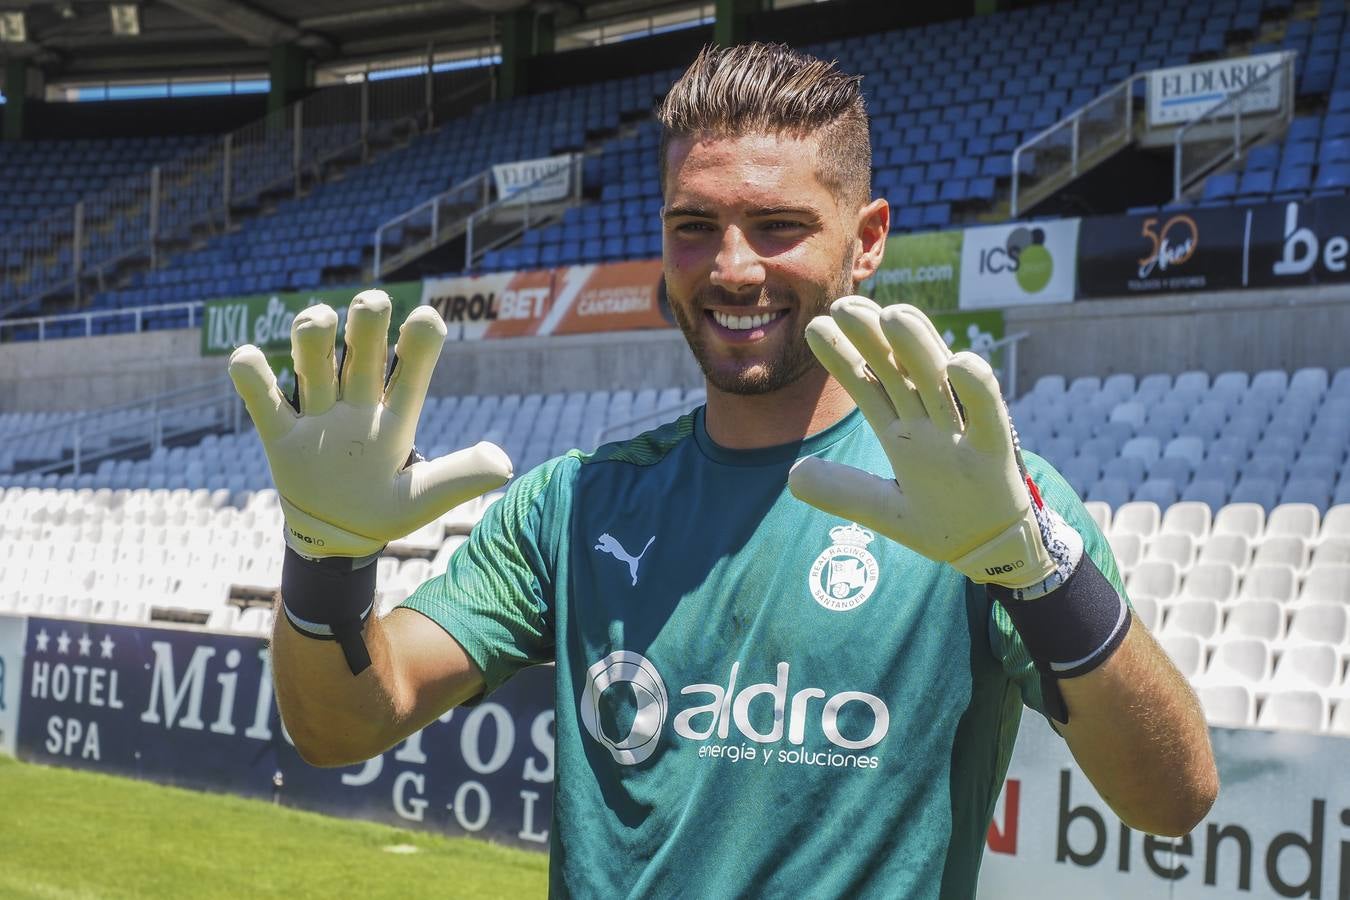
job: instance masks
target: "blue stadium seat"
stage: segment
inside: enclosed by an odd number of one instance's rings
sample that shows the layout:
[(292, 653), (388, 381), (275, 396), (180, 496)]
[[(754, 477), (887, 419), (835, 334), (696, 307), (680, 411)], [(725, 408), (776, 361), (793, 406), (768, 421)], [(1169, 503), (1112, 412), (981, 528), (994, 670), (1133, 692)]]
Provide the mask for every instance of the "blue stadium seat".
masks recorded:
[(1204, 200), (1226, 199), (1236, 195), (1238, 178), (1236, 173), (1224, 172), (1210, 176), (1206, 181), (1203, 196)]

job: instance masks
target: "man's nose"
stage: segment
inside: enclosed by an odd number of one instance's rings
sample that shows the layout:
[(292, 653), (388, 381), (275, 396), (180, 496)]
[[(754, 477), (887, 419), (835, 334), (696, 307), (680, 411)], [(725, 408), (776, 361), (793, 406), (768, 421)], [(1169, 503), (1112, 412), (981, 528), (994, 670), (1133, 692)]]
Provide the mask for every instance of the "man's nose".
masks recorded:
[(711, 283), (732, 292), (740, 292), (758, 288), (763, 283), (765, 275), (761, 259), (747, 240), (740, 228), (732, 226), (724, 232), (711, 275)]

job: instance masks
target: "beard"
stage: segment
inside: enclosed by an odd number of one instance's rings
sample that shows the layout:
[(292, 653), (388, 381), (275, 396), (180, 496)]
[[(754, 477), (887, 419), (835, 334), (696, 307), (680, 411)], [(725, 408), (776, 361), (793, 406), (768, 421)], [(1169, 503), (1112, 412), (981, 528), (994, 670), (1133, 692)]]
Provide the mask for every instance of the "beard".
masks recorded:
[[(832, 283), (812, 287), (808, 296), (790, 288), (763, 287), (753, 303), (747, 304), (734, 293), (712, 284), (701, 288), (687, 304), (671, 298), (670, 308), (694, 357), (710, 386), (725, 393), (744, 395), (768, 394), (788, 386), (819, 365), (805, 338), (805, 326), (815, 316), (828, 314), (830, 305), (837, 299), (853, 292), (854, 283), (852, 279), (853, 255), (850, 247)], [(742, 306), (749, 312), (757, 307), (788, 307), (787, 321), (778, 326), (785, 334), (768, 356), (714, 358), (703, 340), (704, 310), (710, 306)]]

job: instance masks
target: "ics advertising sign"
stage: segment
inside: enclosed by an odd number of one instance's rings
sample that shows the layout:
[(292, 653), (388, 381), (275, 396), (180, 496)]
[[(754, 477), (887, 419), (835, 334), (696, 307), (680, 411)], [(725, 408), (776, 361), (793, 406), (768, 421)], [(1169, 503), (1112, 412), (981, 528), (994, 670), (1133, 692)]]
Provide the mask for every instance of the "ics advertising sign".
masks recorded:
[(477, 706), (452, 710), (399, 746), (360, 765), (339, 769), (318, 769), (302, 762), (281, 726), (274, 700), (269, 650), (262, 640), (241, 636), (36, 618), (28, 620), (21, 671), (9, 671), (14, 631), (0, 624), (0, 655), (6, 659), (6, 682), (20, 685), (17, 755), (29, 761), (104, 771), (188, 787), (277, 799), (282, 804), (459, 834), (475, 834), (529, 847), (547, 846), (553, 778), (553, 670), (548, 668), (528, 669)]
[(966, 229), (961, 255), (959, 296), (961, 309), (1003, 308), (1024, 305), (1069, 302), (1073, 300), (1080, 219), (1069, 219)]
[(1026, 715), (990, 832), (979, 883), (980, 900), (1040, 900), (1073, 897), (1113, 900), (1166, 897), (1176, 900), (1207, 900), (1350, 897), (1350, 843), (1345, 826), (1350, 820), (1350, 780), (1327, 774), (1342, 772), (1350, 745), (1346, 738), (1238, 729), (1210, 729), (1221, 776), (1221, 792), (1209, 815), (1189, 835), (1173, 841), (1135, 832), (1122, 824), (1076, 766), (1066, 745), (1039, 717)]

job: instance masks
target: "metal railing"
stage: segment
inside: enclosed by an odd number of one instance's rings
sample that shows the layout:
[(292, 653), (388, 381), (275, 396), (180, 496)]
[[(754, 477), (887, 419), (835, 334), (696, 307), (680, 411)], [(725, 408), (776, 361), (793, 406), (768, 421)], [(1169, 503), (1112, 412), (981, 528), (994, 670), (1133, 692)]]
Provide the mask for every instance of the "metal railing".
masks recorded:
[[(1177, 128), (1173, 148), (1173, 202), (1180, 202), (1186, 190), (1224, 164), (1240, 160), (1247, 147), (1272, 134), (1286, 129), (1293, 118), (1295, 101), (1295, 51), (1284, 51), (1278, 63), (1240, 89), (1231, 93), (1192, 120)], [(1264, 95), (1269, 91), (1279, 92), (1279, 103), (1274, 111), (1245, 111), (1253, 99)], [(1219, 121), (1230, 117), (1231, 122)]]
[[(495, 201), (469, 214), (466, 225), (465, 268), (472, 268), (483, 254), (513, 240), (534, 226), (554, 219), (562, 210), (579, 204), (582, 199), (582, 166), (584, 154), (572, 153), (567, 163), (545, 173), (518, 191)], [(570, 169), (568, 189), (566, 197), (539, 201), (532, 199), (538, 188), (553, 180), (564, 167)]]
[(157, 266), (163, 249), (185, 245), (197, 235), (230, 227), (233, 210), (245, 209), (271, 194), (300, 191), (323, 175), (326, 166), (340, 158), (358, 161), (368, 158), (372, 146), (397, 140), (433, 125), (440, 110), (490, 88), (490, 72), (475, 70), (376, 80), (326, 88), (231, 133), (208, 141), (177, 158), (115, 182), (69, 207), (0, 236), (0, 317), (56, 296), (68, 296), (78, 305), (87, 290), (104, 290), (124, 264)]
[(1012, 151), (1010, 217), (1016, 218), (1059, 188), (1132, 141), (1135, 127), (1134, 86), (1148, 78), (1146, 73), (1136, 73), (1018, 146)]
[[(44, 474), (68, 469), (75, 475), (81, 475), (91, 463), (131, 453), (158, 450), (167, 440), (213, 428), (238, 432), (243, 428), (242, 404), (229, 378), (225, 377), (165, 392), (136, 402), (104, 408), (20, 433), (0, 435), (0, 456), (20, 458), (21, 449), (53, 445), (57, 440), (60, 458), (24, 468), (20, 474)], [(201, 414), (189, 424), (178, 425), (172, 420), (186, 412)]]
[[(374, 233), (373, 280), (380, 280), (389, 272), (462, 235), (465, 231), (468, 214), (491, 202), (492, 178), (490, 169), (478, 173), (381, 224)], [(401, 245), (392, 253), (386, 255), (384, 248), (387, 235), (392, 243)], [(394, 235), (419, 235), (410, 242), (392, 240)]]
[[(530, 228), (553, 220), (560, 211), (581, 202), (583, 153), (572, 153), (565, 164), (545, 172), (515, 193), (494, 199), (495, 180), (491, 169), (484, 170), (381, 224), (374, 233), (374, 256), (372, 279), (379, 280), (400, 267), (462, 236), (465, 240), (464, 269), (470, 269), (484, 253), (514, 239)], [(532, 198), (539, 188), (555, 178), (562, 168), (570, 168), (568, 194), (564, 198), (536, 202)], [(386, 240), (398, 247), (391, 253), (385, 251)]]
[(59, 337), (93, 336), (93, 323), (106, 320), (133, 320), (134, 331), (138, 333), (144, 330), (144, 320), (147, 315), (186, 310), (188, 315), (187, 328), (200, 327), (205, 301), (197, 301), (161, 305), (135, 307), (126, 309), (66, 314), (38, 317), (0, 319), (0, 344), (7, 341), (6, 331), (10, 333), (7, 340), (15, 340), (14, 333), (35, 326), (37, 330), (36, 339), (40, 341), (47, 339), (47, 329), (56, 325), (71, 322), (81, 322), (84, 326), (82, 333), (73, 334), (63, 330)]

